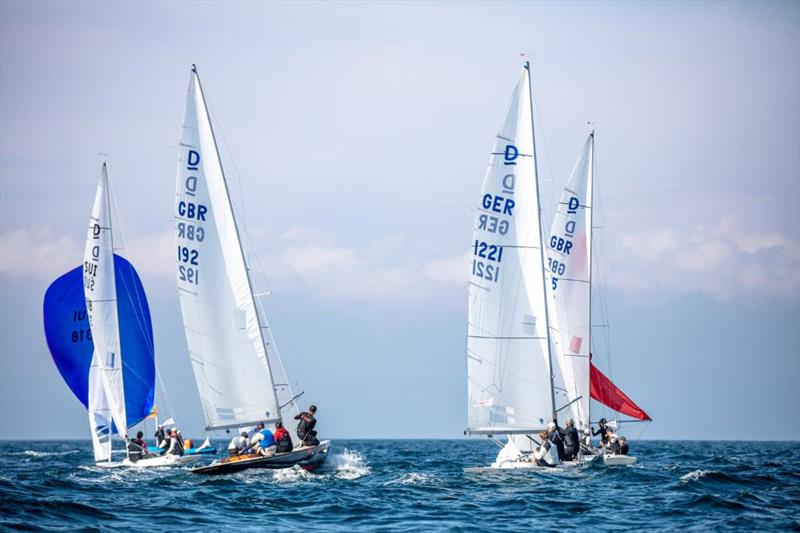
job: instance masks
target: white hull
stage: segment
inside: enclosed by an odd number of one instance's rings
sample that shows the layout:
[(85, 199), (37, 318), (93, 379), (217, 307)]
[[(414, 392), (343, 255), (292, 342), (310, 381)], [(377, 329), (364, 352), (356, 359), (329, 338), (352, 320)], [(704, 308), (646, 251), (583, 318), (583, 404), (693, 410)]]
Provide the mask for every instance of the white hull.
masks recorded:
[(604, 461), (607, 466), (626, 466), (636, 464), (637, 458), (632, 456), (611, 454), (607, 454), (603, 456)]
[(578, 460), (563, 462), (554, 467), (546, 467), (540, 466), (533, 462), (526, 460), (505, 461), (501, 463), (494, 463), (487, 467), (477, 467), (465, 468), (464, 471), (468, 473), (474, 473), (492, 471), (522, 470), (543, 472), (552, 471), (560, 471), (569, 470), (589, 464), (599, 458), (599, 455), (583, 455)]
[(147, 458), (134, 462), (127, 459), (117, 462), (100, 462), (96, 463), (97, 466), (105, 468), (119, 468), (123, 467), (140, 468), (168, 467), (185, 465), (202, 459), (203, 455), (186, 455), (182, 456), (168, 455)]

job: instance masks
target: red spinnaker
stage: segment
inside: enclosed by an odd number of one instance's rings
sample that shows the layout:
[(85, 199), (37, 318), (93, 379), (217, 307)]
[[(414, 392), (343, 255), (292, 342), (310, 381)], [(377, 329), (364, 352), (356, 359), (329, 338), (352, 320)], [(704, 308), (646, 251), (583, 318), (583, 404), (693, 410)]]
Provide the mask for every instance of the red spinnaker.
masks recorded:
[(591, 398), (616, 411), (640, 420), (651, 420), (651, 418), (623, 392), (616, 386), (599, 370), (594, 365), (590, 363), (590, 394)]

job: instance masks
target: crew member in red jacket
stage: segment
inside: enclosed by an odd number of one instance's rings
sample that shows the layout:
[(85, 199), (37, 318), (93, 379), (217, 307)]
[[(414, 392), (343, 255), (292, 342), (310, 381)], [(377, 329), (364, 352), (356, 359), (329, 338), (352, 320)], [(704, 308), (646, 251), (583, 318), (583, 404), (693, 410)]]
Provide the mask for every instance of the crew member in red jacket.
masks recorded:
[(277, 448), (275, 453), (284, 453), (292, 451), (293, 445), (289, 432), (284, 428), (282, 422), (278, 421), (275, 425), (274, 437)]

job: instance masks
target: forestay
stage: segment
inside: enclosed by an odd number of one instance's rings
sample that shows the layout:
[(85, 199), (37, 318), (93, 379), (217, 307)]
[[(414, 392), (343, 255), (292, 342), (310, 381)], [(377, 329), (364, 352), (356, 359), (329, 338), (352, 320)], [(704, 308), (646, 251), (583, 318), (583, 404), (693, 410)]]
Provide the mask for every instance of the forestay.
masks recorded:
[(553, 415), (552, 384), (549, 351), (538, 192), (532, 123), (529, 70), (525, 67), (519, 76), (505, 121), (495, 141), (475, 218), (472, 247), (472, 268), (469, 289), (469, 312), (467, 354), (468, 388), (468, 433), (515, 433), (532, 432), (544, 428)]
[(577, 427), (581, 429), (589, 427), (590, 411), (589, 370), (591, 303), (592, 178), (594, 137), (593, 132), (588, 138), (562, 194), (547, 243), (547, 267), (552, 311), (550, 317), (553, 345), (559, 364), (571, 411)]
[(109, 414), (121, 435), (126, 436), (128, 426), (127, 421), (122, 369), (123, 357), (120, 344), (116, 284), (108, 187), (107, 167), (104, 162), (88, 228), (84, 257), (84, 294), (86, 301), (86, 308), (94, 346), (92, 365), (90, 372), (88, 405), (96, 457), (100, 456), (105, 458), (105, 454), (98, 451), (99, 444), (110, 431), (106, 430)]
[(267, 349), (252, 290), (247, 266), (241, 244), (217, 147), (197, 72), (192, 69), (187, 95), (177, 178), (175, 222), (177, 253), (177, 286), (188, 347), (208, 429), (218, 429), (248, 425), (257, 421), (274, 421), (280, 417), (267, 355)]

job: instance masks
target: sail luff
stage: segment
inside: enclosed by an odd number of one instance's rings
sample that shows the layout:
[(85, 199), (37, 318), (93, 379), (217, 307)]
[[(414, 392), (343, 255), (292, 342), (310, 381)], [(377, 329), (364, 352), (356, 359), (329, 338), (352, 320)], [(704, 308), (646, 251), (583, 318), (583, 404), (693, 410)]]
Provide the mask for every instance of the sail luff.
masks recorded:
[(122, 353), (120, 344), (112, 234), (107, 167), (104, 162), (102, 169), (88, 229), (84, 257), (84, 294), (94, 347), (93, 361), (96, 365), (97, 373), (102, 386), (105, 403), (98, 397), (99, 391), (95, 390), (95, 399), (98, 406), (107, 403), (113, 423), (117, 426), (118, 433), (127, 438), (127, 422), (122, 369)]

